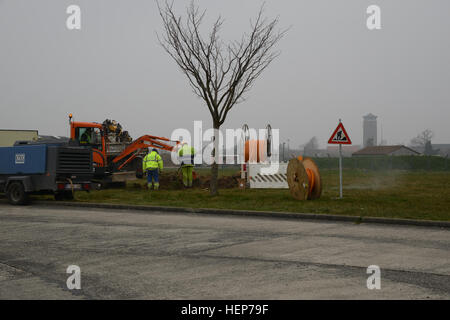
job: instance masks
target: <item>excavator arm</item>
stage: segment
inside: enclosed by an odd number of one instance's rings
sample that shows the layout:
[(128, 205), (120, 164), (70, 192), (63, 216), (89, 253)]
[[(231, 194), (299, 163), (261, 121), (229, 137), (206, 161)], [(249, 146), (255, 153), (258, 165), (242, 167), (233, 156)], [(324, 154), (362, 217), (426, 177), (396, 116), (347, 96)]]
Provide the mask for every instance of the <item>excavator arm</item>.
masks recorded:
[(113, 163), (117, 164), (124, 159), (127, 158), (118, 168), (119, 171), (126, 165), (134, 159), (143, 149), (150, 148), (156, 148), (169, 151), (173, 151), (174, 148), (175, 147), (167, 143), (171, 142), (175, 142), (177, 146), (181, 142), (175, 141), (162, 137), (147, 135), (145, 135), (140, 137), (134, 141), (119, 155), (113, 159)]

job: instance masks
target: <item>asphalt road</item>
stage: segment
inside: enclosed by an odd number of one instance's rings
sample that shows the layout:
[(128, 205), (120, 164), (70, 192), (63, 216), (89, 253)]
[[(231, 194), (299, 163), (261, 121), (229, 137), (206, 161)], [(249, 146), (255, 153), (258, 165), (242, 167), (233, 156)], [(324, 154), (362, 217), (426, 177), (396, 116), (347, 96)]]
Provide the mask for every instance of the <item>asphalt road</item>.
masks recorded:
[[(114, 210), (34, 206), (18, 207), (0, 204), (0, 299), (433, 299), (450, 299), (450, 231), (445, 229), (386, 225), (298, 221), (277, 219)], [(81, 268), (81, 290), (69, 290), (65, 282), (69, 276), (65, 271), (70, 264)], [(381, 270), (381, 290), (368, 290), (366, 283), (369, 276), (366, 272), (368, 265), (378, 265)]]

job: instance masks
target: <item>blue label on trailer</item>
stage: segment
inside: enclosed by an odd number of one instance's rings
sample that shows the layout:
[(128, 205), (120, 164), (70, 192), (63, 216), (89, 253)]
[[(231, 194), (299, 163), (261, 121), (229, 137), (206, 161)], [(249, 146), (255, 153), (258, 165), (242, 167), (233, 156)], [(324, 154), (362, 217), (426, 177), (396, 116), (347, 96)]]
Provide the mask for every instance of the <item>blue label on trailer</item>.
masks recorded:
[(16, 175), (21, 174), (42, 174), (46, 172), (47, 145), (24, 145), (24, 146), (2, 147), (0, 149), (0, 174)]

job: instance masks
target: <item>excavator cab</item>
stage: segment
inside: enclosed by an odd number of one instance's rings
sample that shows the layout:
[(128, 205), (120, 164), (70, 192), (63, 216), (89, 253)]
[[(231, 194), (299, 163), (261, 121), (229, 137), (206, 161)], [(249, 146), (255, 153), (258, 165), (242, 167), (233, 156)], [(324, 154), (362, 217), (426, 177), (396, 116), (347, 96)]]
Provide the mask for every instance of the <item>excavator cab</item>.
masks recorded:
[(75, 140), (77, 140), (78, 141), (80, 145), (88, 145), (98, 149), (98, 150), (102, 150), (102, 134), (99, 128), (82, 127), (78, 127), (76, 128), (75, 129)]
[(95, 173), (96, 176), (100, 176), (105, 174), (105, 168), (108, 164), (107, 161), (104, 136), (102, 127), (99, 123), (79, 122), (72, 122), (72, 115), (69, 116), (70, 132), (70, 139), (75, 142), (82, 146), (87, 146), (92, 148), (92, 157)]

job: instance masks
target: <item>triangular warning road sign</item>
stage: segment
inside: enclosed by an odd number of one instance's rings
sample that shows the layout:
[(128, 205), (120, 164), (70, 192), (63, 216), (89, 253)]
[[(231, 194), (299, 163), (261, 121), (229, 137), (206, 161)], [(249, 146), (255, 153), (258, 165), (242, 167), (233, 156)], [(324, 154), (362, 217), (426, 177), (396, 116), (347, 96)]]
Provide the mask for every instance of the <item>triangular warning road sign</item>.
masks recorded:
[(352, 144), (351, 140), (344, 127), (341, 121), (331, 136), (328, 142), (330, 144)]

